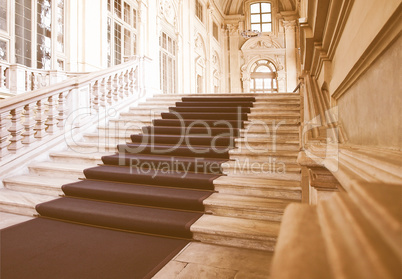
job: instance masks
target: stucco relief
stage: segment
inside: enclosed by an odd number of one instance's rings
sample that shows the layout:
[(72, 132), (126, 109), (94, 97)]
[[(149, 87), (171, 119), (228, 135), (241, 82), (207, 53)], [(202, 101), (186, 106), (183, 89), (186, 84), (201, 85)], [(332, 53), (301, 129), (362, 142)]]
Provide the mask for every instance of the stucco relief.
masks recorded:
[(159, 10), (160, 14), (166, 21), (167, 22), (173, 26), (176, 26), (176, 21), (177, 23), (176, 17), (176, 13), (172, 0), (160, 0), (159, 5)]
[(253, 64), (257, 61), (262, 59), (266, 59), (272, 62), (277, 70), (278, 78), (278, 86), (279, 92), (286, 92), (286, 73), (284, 65), (285, 65), (285, 50), (278, 41), (274, 38), (270, 36), (261, 36), (263, 37), (252, 38), (245, 42), (241, 49), (241, 56), (243, 60), (243, 64), (241, 67), (241, 78), (245, 92), (248, 92), (250, 87), (251, 73), (251, 68)]

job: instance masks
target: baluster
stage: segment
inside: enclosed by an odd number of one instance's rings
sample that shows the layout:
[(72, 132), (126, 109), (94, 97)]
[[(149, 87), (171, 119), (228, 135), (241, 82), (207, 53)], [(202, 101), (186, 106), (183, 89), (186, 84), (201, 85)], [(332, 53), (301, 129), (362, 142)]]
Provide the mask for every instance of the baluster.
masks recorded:
[(129, 75), (129, 71), (127, 71), (129, 70), (125, 71), (124, 76), (124, 94), (127, 98), (130, 94), (130, 84)]
[(8, 131), (10, 132), (11, 136), (10, 142), (11, 142), (8, 148), (11, 153), (17, 153), (17, 151), (23, 147), (22, 142), (22, 134), (24, 127), (21, 123), (21, 115), (23, 108), (18, 108), (11, 110), (11, 126), (9, 130)]
[(33, 107), (34, 104), (29, 104), (24, 106), (24, 116), (25, 120), (23, 124), (24, 128), (24, 132), (22, 134), (23, 138), (22, 142), (24, 145), (28, 145), (36, 141), (35, 136), (34, 138), (35, 132), (34, 127), (35, 125)]
[(92, 104), (93, 102), (93, 109), (97, 112), (99, 112), (99, 88), (98, 81), (96, 81), (92, 87), (92, 91), (93, 99)]
[(8, 153), (9, 155), (8, 146), (10, 143), (9, 139), (10, 133), (7, 128), (8, 128), (10, 121), (9, 117), (10, 113), (8, 112), (2, 112), (4, 113), (0, 113), (0, 158), (4, 158)]
[(112, 103), (112, 93), (113, 89), (112, 78), (111, 75), (108, 79), (107, 84), (107, 93), (106, 97), (108, 105), (111, 105)]
[(118, 79), (119, 79), (119, 89), (118, 87), (119, 92), (119, 96), (120, 100), (123, 100), (125, 95), (125, 87), (124, 78), (124, 74), (121, 72)]
[(4, 67), (0, 65), (0, 88), (6, 87), (5, 86), (5, 67)]
[(115, 74), (113, 78), (113, 101), (116, 103), (118, 101), (119, 91), (119, 78), (117, 74)]
[(46, 124), (45, 126), (46, 117), (44, 114), (44, 100), (41, 100), (36, 102), (37, 107), (36, 111), (35, 120), (36, 123), (34, 129), (36, 131), (35, 136), (35, 138), (41, 139), (45, 137), (46, 135)]
[(68, 92), (63, 92), (58, 95), (58, 109), (57, 107), (58, 114), (57, 118), (58, 122), (57, 127), (60, 129), (64, 129), (65, 122), (67, 118), (67, 115), (68, 109), (65, 104), (67, 98)]
[(36, 73), (32, 72), (29, 74), (31, 75), (32, 83), (32, 90), (36, 90), (39, 89), (39, 74), (34, 74)]
[(138, 81), (138, 66), (134, 69), (133, 74), (133, 86), (134, 92), (138, 93), (139, 86)]
[(100, 106), (104, 108), (106, 107), (106, 93), (107, 89), (106, 87), (107, 83), (105, 78), (104, 77), (101, 81), (100, 88), (99, 87), (100, 95)]
[(32, 83), (31, 78), (28, 71), (25, 71), (25, 91), (31, 91), (32, 89)]
[(132, 95), (134, 95), (135, 90), (134, 85), (134, 69), (131, 69), (129, 75), (129, 87)]
[(51, 96), (49, 97), (48, 98), (48, 103), (47, 120), (45, 124), (47, 125), (47, 129), (46, 130), (48, 134), (54, 134), (54, 133), (57, 129), (57, 114), (55, 102), (55, 96)]

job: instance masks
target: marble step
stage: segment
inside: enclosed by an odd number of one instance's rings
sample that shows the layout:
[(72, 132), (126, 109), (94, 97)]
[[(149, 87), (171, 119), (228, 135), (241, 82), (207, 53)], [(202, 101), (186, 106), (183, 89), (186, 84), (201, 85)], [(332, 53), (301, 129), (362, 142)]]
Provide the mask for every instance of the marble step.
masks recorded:
[(35, 207), (37, 204), (49, 201), (55, 199), (55, 196), (50, 196), (38, 194), (28, 193), (16, 191), (13, 191), (9, 189), (4, 188), (0, 190), (0, 212), (4, 212), (28, 216), (32, 216), (37, 213)]
[(205, 208), (206, 212), (219, 216), (223, 216), (258, 220), (277, 221), (281, 221), (284, 209), (292, 202), (288, 200), (267, 198), (234, 195), (218, 193), (214, 193), (204, 201)]
[[(119, 144), (129, 142), (131, 142), (130, 137), (131, 133), (132, 135), (133, 133), (128, 132), (125, 134), (120, 133), (118, 134), (97, 132), (99, 133), (84, 133), (83, 135), (83, 139), (85, 142), (102, 143), (115, 144)], [(140, 131), (136, 133), (141, 133), (141, 131)]]
[[(153, 114), (159, 114), (163, 112), (169, 112), (169, 108), (168, 106), (164, 106), (162, 107), (155, 108), (143, 107), (136, 107), (130, 108), (128, 112), (127, 113), (136, 115), (140, 114), (144, 114), (148, 113)], [(124, 114), (126, 113), (122, 113), (120, 115)]]
[(193, 238), (204, 243), (216, 244), (235, 247), (272, 251), (274, 250), (275, 245), (279, 231), (280, 223), (276, 222), (238, 218), (227, 217), (223, 216), (204, 215), (192, 225), (190, 229), (193, 234)]
[(246, 123), (244, 124), (251, 124), (257, 126), (264, 127), (268, 126), (271, 129), (279, 125), (282, 127), (285, 126), (299, 126), (300, 122), (300, 117), (292, 117), (276, 116), (272, 116), (261, 118), (256, 118), (250, 117), (249, 113), (248, 120), (244, 122)]
[(44, 195), (53, 196), (58, 196), (63, 194), (61, 187), (62, 185), (78, 181), (78, 179), (65, 178), (61, 178), (52, 176), (40, 176), (31, 174), (29, 175), (23, 175), (7, 178), (3, 181), (5, 188), (15, 191), (19, 191), (24, 192)]
[(269, 105), (261, 106), (251, 107), (250, 112), (251, 114), (255, 113), (270, 112), (296, 112), (300, 113), (300, 107), (298, 106), (280, 105), (275, 105), (271, 104), (273, 105)]
[(335, 278), (399, 278), (400, 274), (401, 260), (394, 252), (395, 247), (390, 247), (373, 226), (372, 222), (362, 214), (363, 209), (354, 204), (347, 193), (338, 193), (333, 195), (331, 199), (325, 200), (320, 203), (317, 208), (320, 222), (327, 250), (327, 253)]
[(300, 165), (288, 163), (284, 164), (281, 162), (276, 162), (276, 160), (259, 161), (255, 161), (246, 159), (242, 161), (229, 161), (222, 164), (222, 168), (223, 172), (229, 176), (236, 176), (253, 175), (257, 174), (265, 176), (264, 173), (267, 174), (301, 174), (301, 169)]
[(0, 230), (14, 225), (28, 221), (33, 219), (33, 217), (20, 215), (8, 213), (0, 212)]
[(93, 165), (102, 164), (101, 156), (112, 155), (116, 153), (112, 152), (107, 152), (87, 153), (83, 153), (71, 151), (62, 151), (60, 152), (54, 152), (49, 155), (52, 160), (52, 161), (56, 162), (65, 163), (75, 164), (86, 165)]
[(401, 238), (402, 232), (402, 216), (401, 205), (402, 189), (401, 185), (378, 183), (371, 183), (363, 181), (355, 181), (357, 180), (351, 182), (350, 190), (349, 192), (352, 199), (359, 207), (364, 208), (363, 214), (368, 218), (376, 229), (387, 242), (389, 246), (395, 248), (394, 252), (402, 259), (402, 242)]
[(41, 176), (75, 179), (84, 178), (83, 170), (87, 168), (94, 167), (94, 164), (72, 164), (68, 163), (50, 162), (41, 162), (39, 163), (35, 163), (28, 166), (29, 170), (31, 174), (35, 174)]
[(107, 152), (113, 152), (111, 153), (117, 152), (117, 144), (106, 143), (98, 142), (75, 142), (73, 143), (69, 143), (68, 147), (70, 148), (68, 149), (74, 152), (86, 154), (100, 153)]
[(319, 221), (317, 211), (315, 206), (310, 206), (306, 204), (291, 204), (286, 210), (282, 219), (281, 228), (276, 247), (272, 263), (271, 278), (290, 279), (298, 278), (299, 279), (335, 279), (331, 273), (331, 266), (326, 254), (326, 248)]
[(270, 107), (272, 106), (277, 107), (290, 107), (294, 108), (295, 107), (300, 108), (300, 101), (298, 100), (284, 100), (286, 101), (278, 100), (273, 100), (271, 101), (262, 101), (254, 102), (253, 104), (253, 108)]
[(227, 194), (248, 196), (283, 199), (297, 200), (301, 200), (301, 188), (300, 181), (294, 180), (286, 180), (262, 178), (254, 176), (252, 177), (240, 177), (223, 176), (214, 180), (215, 190), (220, 193)]
[(129, 120), (131, 119), (124, 120), (119, 118), (117, 119), (113, 119), (109, 120), (109, 122), (103, 125), (99, 125), (97, 129), (115, 129), (119, 128), (130, 129), (138, 129), (144, 126), (148, 126), (152, 124), (152, 119), (143, 120)]
[(299, 141), (294, 138), (283, 138), (282, 136), (274, 138), (276, 139), (270, 138), (266, 138), (258, 137), (254, 136), (248, 136), (244, 138), (239, 138), (235, 139), (236, 147), (240, 150), (248, 150), (252, 152), (256, 151), (257, 152), (263, 150), (269, 150), (273, 151), (278, 150), (282, 151), (283, 150), (296, 151), (300, 150)]
[(120, 119), (122, 120), (141, 121), (152, 121), (153, 119), (157, 119), (161, 118), (161, 112), (166, 112), (164, 111), (158, 111), (160, 112), (154, 111), (156, 112), (151, 111), (147, 111), (141, 112), (128, 112), (120, 113)]
[(230, 159), (233, 160), (243, 161), (247, 160), (256, 161), (263, 162), (261, 161), (271, 162), (275, 161), (278, 163), (288, 163), (297, 164), (297, 159), (298, 151), (276, 150), (278, 151), (255, 150), (239, 149), (235, 149), (229, 150)]

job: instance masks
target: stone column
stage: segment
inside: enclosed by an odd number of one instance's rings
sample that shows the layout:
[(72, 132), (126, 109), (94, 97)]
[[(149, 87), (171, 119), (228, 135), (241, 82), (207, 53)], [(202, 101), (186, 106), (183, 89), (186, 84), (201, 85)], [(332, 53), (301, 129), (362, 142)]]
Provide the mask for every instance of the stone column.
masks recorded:
[(229, 33), (229, 67), (230, 73), (229, 77), (230, 81), (230, 93), (242, 93), (242, 90), (240, 80), (240, 72), (239, 49), (239, 25), (232, 24), (228, 24), (227, 26)]
[(296, 54), (296, 43), (295, 39), (296, 31), (295, 29), (297, 25), (295, 19), (290, 21), (284, 21), (285, 32), (286, 42), (286, 61), (287, 83), (287, 91), (292, 92), (296, 88), (298, 79), (297, 75)]

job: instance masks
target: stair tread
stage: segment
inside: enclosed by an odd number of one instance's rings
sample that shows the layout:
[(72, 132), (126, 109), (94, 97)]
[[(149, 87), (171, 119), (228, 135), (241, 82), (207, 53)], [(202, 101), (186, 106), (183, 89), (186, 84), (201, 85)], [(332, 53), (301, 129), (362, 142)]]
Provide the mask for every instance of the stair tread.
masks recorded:
[(261, 211), (261, 215), (265, 211), (270, 211), (283, 212), (284, 210), (292, 201), (281, 199), (265, 198), (226, 194), (218, 193), (214, 193), (204, 201), (204, 205), (216, 206), (220, 206), (238, 208)]
[(278, 235), (280, 225), (278, 222), (255, 220), (246, 219), (221, 216), (208, 215), (204, 215), (191, 226), (191, 231), (194, 233), (206, 233), (216, 235), (231, 237), (243, 238), (257, 240), (255, 239), (266, 240), (275, 240)]
[(93, 164), (77, 164), (65, 163), (46, 161), (48, 162), (42, 162), (36, 163), (29, 165), (29, 168), (56, 170), (67, 171), (82, 171), (87, 168), (93, 167)]
[(11, 177), (4, 179), (5, 184), (6, 183), (17, 183), (21, 184), (34, 186), (36, 187), (41, 186), (60, 189), (62, 185), (74, 182), (79, 180), (73, 179), (54, 177), (48, 177), (33, 175), (21, 175), (19, 176)]
[(50, 157), (61, 157), (74, 158), (93, 159), (98, 159), (100, 160), (102, 156), (112, 155), (116, 153), (114, 152), (103, 152), (87, 153), (83, 153), (71, 151), (60, 151), (58, 152), (54, 152), (50, 153)]
[(214, 180), (214, 184), (225, 185), (230, 185), (246, 187), (267, 188), (281, 189), (296, 190), (301, 190), (300, 181), (290, 180), (279, 180), (263, 178), (249, 177), (237, 177), (223, 176)]
[(36, 204), (46, 202), (55, 199), (55, 197), (51, 196), (22, 192), (18, 191), (14, 191), (7, 189), (0, 189), (0, 204), (6, 204), (24, 207), (33, 208), (34, 208)]

